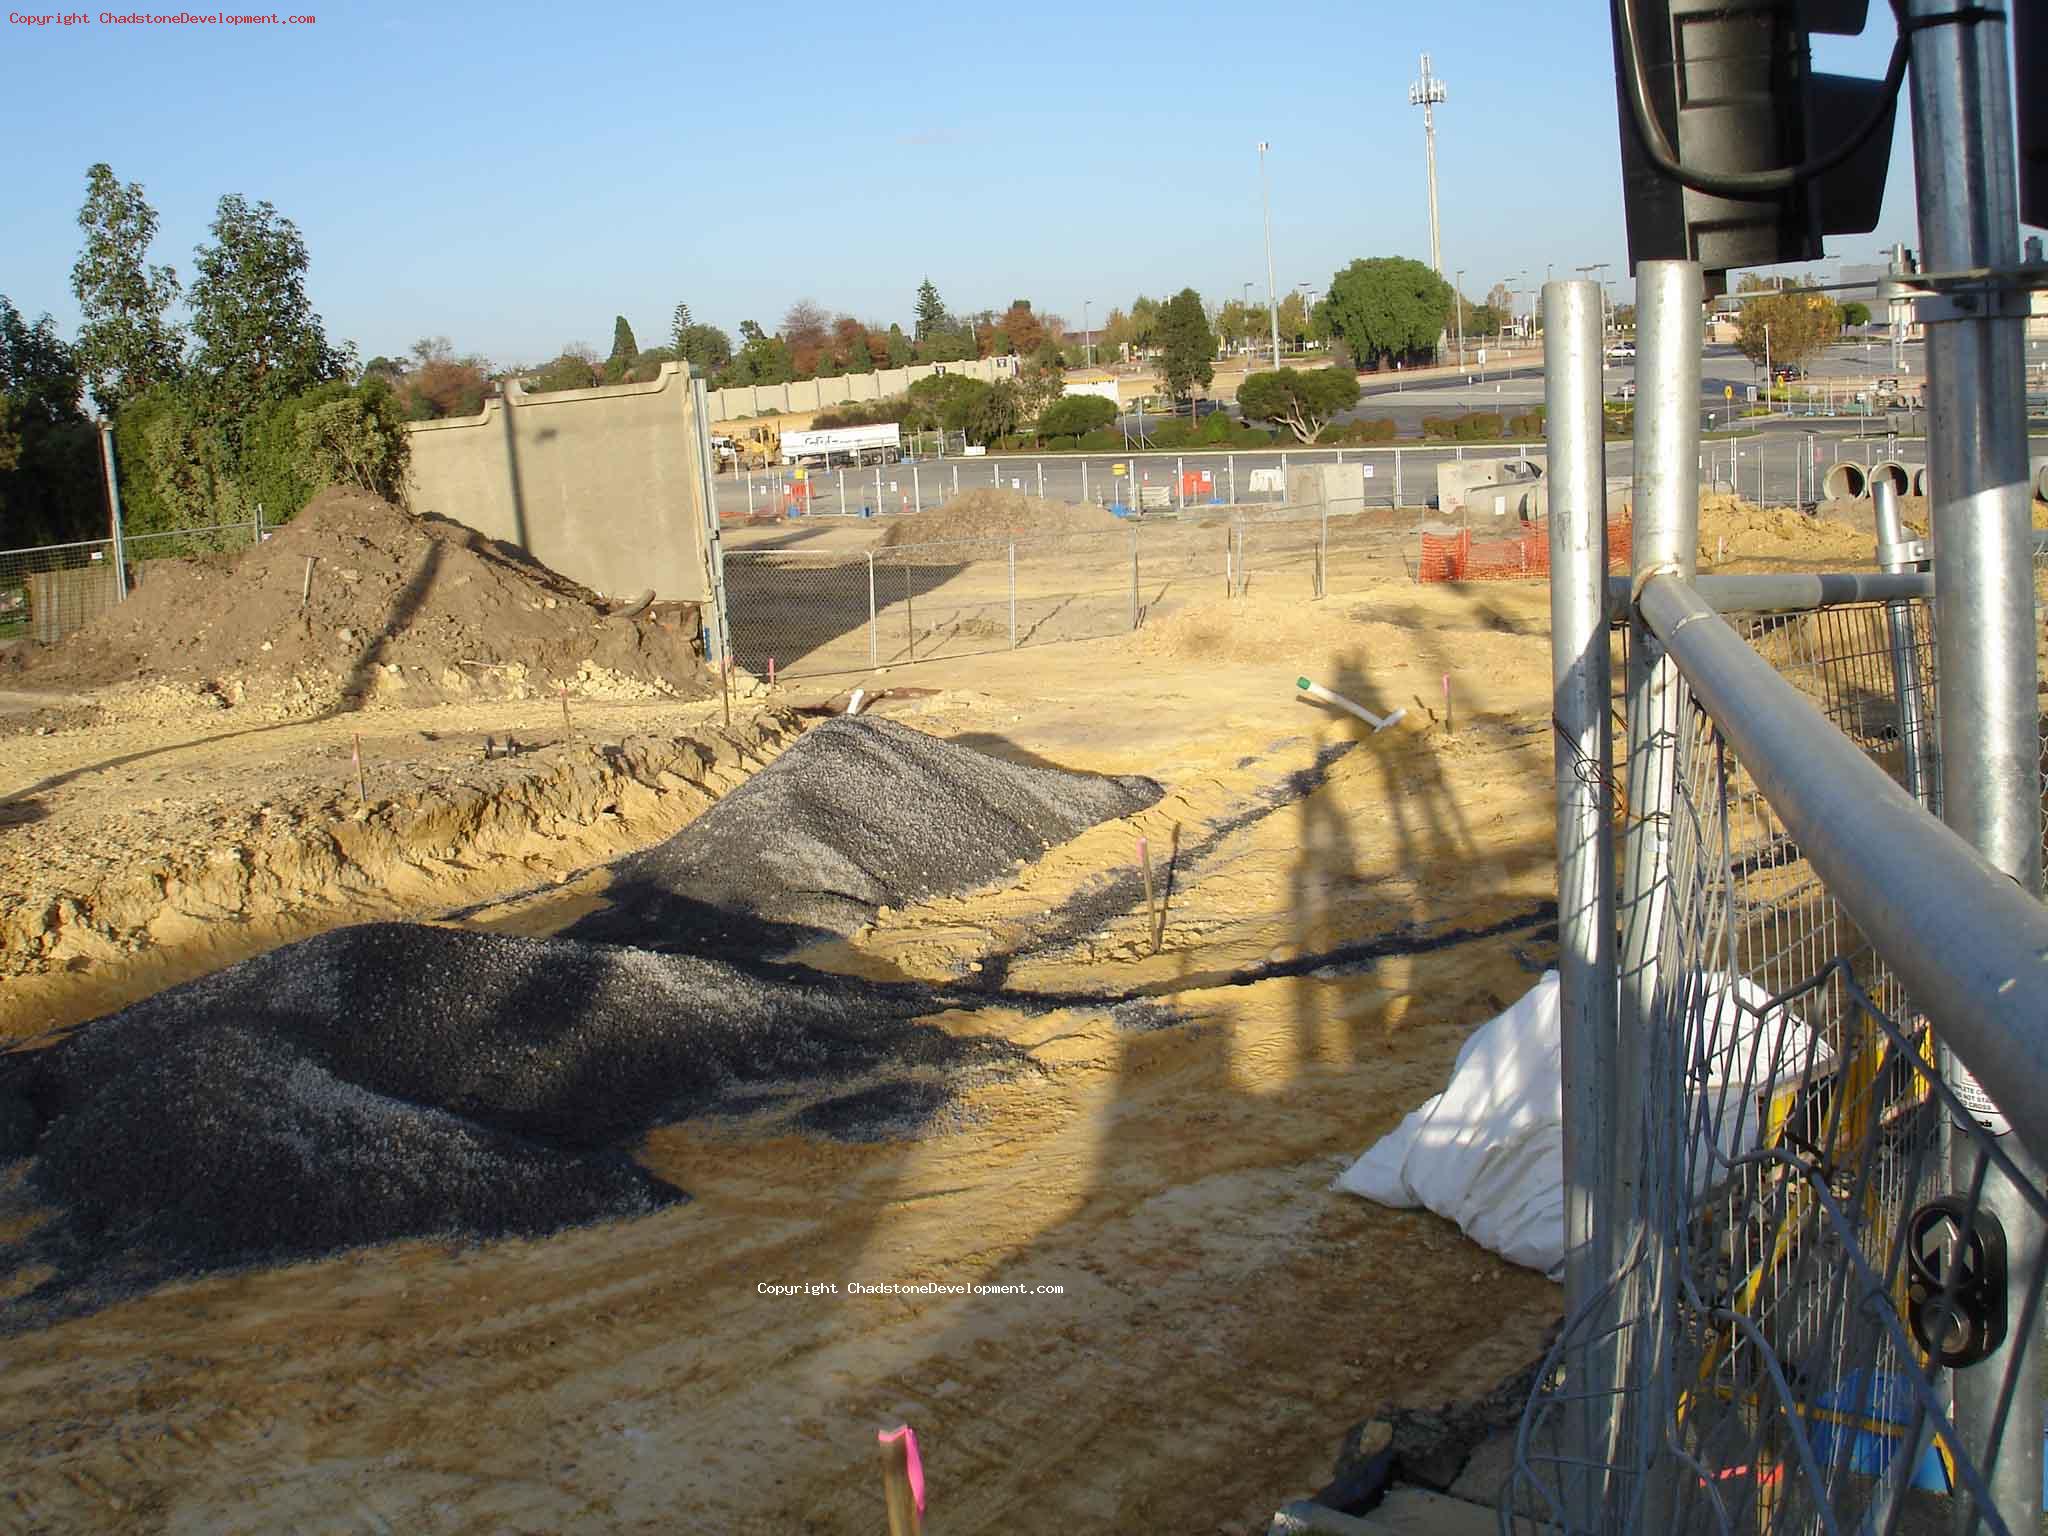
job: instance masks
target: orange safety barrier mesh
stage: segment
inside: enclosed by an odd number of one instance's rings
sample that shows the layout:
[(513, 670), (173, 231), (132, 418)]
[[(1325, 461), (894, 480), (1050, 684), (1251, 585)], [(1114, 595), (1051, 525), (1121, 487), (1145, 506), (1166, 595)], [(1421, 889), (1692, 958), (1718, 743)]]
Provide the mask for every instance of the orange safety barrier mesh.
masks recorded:
[[(1469, 529), (1452, 536), (1422, 534), (1418, 581), (1425, 582), (1493, 581), (1549, 578), (1549, 555), (1547, 522), (1521, 524), (1515, 537), (1475, 539)], [(1627, 569), (1631, 559), (1631, 523), (1627, 520), (1611, 520), (1608, 525), (1609, 568)]]

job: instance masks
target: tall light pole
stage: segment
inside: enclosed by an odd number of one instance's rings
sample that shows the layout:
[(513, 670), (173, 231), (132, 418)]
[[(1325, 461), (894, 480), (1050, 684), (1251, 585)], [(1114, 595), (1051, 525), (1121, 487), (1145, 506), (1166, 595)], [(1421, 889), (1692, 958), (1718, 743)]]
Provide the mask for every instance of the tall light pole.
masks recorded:
[(1280, 365), (1279, 335), (1277, 317), (1277, 299), (1271, 238), (1270, 199), (1265, 157), (1269, 149), (1269, 141), (1258, 141), (1258, 146), (1264, 218), (1266, 256), (1268, 265), (1269, 315), (1271, 329), (1272, 363), (1276, 371)]
[(1084, 300), (1084, 338), (1086, 349), (1086, 365), (1092, 367), (1092, 327), (1089, 320), (1089, 314), (1092, 301)]
[(1457, 312), (1458, 368), (1463, 369), (1465, 365), (1465, 353), (1462, 320), (1463, 301), (1462, 296), (1462, 278), (1464, 269), (1454, 269), (1454, 298)]
[(1426, 52), (1421, 55), (1421, 77), (1410, 86), (1409, 99), (1411, 106), (1421, 106), (1424, 113), (1428, 185), (1429, 222), (1432, 269), (1441, 277), (1441, 262), (1433, 109), (1448, 98), (1444, 83), (1432, 73), (1430, 56)]

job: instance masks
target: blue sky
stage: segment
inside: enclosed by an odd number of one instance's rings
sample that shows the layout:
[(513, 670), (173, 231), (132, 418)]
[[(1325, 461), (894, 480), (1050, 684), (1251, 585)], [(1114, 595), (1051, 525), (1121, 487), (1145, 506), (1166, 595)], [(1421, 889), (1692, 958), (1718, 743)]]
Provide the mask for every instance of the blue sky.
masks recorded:
[[(540, 361), (574, 340), (607, 349), (615, 312), (656, 345), (677, 300), (730, 331), (751, 317), (770, 327), (799, 296), (879, 322), (909, 319), (914, 286), (928, 272), (953, 309), (1000, 308), (1019, 296), (1078, 325), (1133, 296), (1194, 286), (1212, 301), (1265, 287), (1256, 140), (1268, 139), (1277, 284), (1317, 286), (1355, 256), (1429, 253), (1421, 114), (1406, 98), (1424, 48), (1451, 92), (1437, 119), (1443, 254), (1476, 299), (1498, 278), (1601, 261), (1627, 293), (1610, 44), (1599, 0), (1237, 5), (843, 6), (527, 5), (433, 9), (315, 0), (265, 0), (314, 9), (315, 25), (242, 29), (7, 25), (0, 123), (9, 146), (0, 288), (31, 318), (48, 309), (68, 335), (78, 318), (69, 287), (86, 167), (100, 159), (144, 186), (163, 223), (154, 255), (185, 277), (221, 194), (269, 200), (300, 226), (313, 257), (309, 287), (333, 337), (354, 339), (365, 358), (437, 333), (499, 362)], [(1902, 111), (1880, 230), (1830, 246), (1849, 262), (1913, 235), (1908, 123)], [(1892, 38), (1880, 4), (1864, 37), (1822, 43), (1821, 67), (1877, 75)]]

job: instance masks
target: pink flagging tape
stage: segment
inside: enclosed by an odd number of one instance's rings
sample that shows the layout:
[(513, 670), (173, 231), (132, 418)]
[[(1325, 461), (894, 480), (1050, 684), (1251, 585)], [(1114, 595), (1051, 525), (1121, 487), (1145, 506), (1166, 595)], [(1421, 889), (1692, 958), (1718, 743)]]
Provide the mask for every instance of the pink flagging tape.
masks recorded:
[(878, 1431), (878, 1440), (885, 1444), (900, 1438), (905, 1442), (907, 1469), (914, 1500), (920, 1517), (924, 1515), (926, 1508), (925, 1484), (917, 1438), (913, 1429), (905, 1425), (893, 1431)]

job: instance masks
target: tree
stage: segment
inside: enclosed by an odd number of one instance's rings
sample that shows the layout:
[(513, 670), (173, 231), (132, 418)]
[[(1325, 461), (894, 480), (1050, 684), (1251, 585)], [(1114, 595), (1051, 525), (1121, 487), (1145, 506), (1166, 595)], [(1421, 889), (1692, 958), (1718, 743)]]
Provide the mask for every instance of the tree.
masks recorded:
[(1158, 330), (1162, 353), (1160, 372), (1169, 394), (1176, 400), (1189, 399), (1197, 387), (1206, 387), (1214, 378), (1213, 360), (1218, 349), (1199, 296), (1193, 288), (1185, 288), (1168, 302), (1161, 313)]
[(77, 217), (86, 242), (72, 269), (72, 288), (83, 316), (77, 348), (79, 364), (103, 413), (112, 414), (123, 400), (180, 376), (185, 342), (181, 330), (167, 319), (167, 311), (179, 296), (180, 285), (172, 267), (145, 264), (157, 228), (157, 216), (146, 200), (140, 183), (119, 184), (107, 163), (96, 163), (88, 171), (88, 196)]
[(996, 330), (1005, 336), (1008, 344), (1005, 350), (1019, 356), (1031, 356), (1037, 352), (1045, 335), (1045, 326), (1034, 313), (1028, 298), (1014, 301), (996, 322)]
[(320, 317), (312, 308), (304, 286), (309, 256), (296, 226), (265, 200), (251, 207), (241, 196), (222, 196), (211, 228), (214, 244), (198, 248), (191, 291), (192, 331), (198, 346), (192, 365), (213, 408), (229, 419), (230, 442), (234, 440), (233, 422), (251, 415), (257, 408), (346, 375), (349, 358), (328, 343)]
[(629, 365), (639, 351), (631, 326), (622, 314), (615, 318), (614, 334), (612, 346), (607, 365)]
[(1022, 415), (1036, 419), (1047, 406), (1061, 397), (1065, 387), (1065, 364), (1058, 344), (1049, 337), (1042, 340), (1038, 349), (1022, 368), (1018, 382)]
[[(673, 342), (674, 354), (690, 365), (693, 373), (708, 377), (731, 362), (733, 355), (731, 340), (722, 329), (706, 324), (691, 323), (685, 326)], [(680, 313), (687, 314), (687, 306), (679, 306)]]
[(1117, 405), (1100, 395), (1079, 394), (1063, 396), (1045, 407), (1039, 414), (1038, 425), (1041, 434), (1048, 437), (1074, 437), (1111, 425), (1118, 415)]
[(1280, 301), (1278, 309), (1279, 329), (1283, 343), (1296, 348), (1302, 348), (1315, 332), (1308, 305), (1302, 295), (1297, 291), (1290, 293)]
[(678, 356), (685, 356), (684, 338), (691, 328), (693, 323), (689, 305), (685, 302), (679, 302), (673, 311), (671, 329), (671, 346)]
[(781, 339), (768, 335), (757, 322), (748, 319), (740, 327), (741, 346), (724, 378), (728, 385), (778, 384), (790, 382), (796, 375), (789, 349)]
[(1335, 414), (1356, 404), (1360, 394), (1356, 373), (1350, 368), (1334, 367), (1320, 370), (1282, 369), (1248, 374), (1238, 390), (1239, 410), (1246, 421), (1269, 421), (1287, 426), (1301, 443), (1311, 443)]
[(62, 340), (48, 314), (31, 327), (5, 296), (0, 294), (0, 522), (11, 543), (55, 542), (82, 537), (105, 525), (100, 491), (97, 436), (82, 413), (80, 367), (75, 351)]
[(1356, 260), (1332, 277), (1327, 298), (1321, 306), (1331, 333), (1344, 341), (1354, 359), (1360, 362), (1409, 357), (1426, 351), (1436, 343), (1452, 310), (1452, 287), (1426, 265), (1408, 258), (1386, 257)]
[(1768, 292), (1746, 299), (1740, 308), (1737, 345), (1754, 364), (1773, 363), (1802, 364), (1840, 336), (1841, 311), (1833, 301), (1818, 293)]
[(922, 345), (939, 333), (951, 329), (951, 322), (937, 289), (927, 276), (921, 283), (916, 295), (914, 339)]
[(1488, 292), (1485, 303), (1502, 318), (1503, 328), (1511, 320), (1515, 312), (1515, 295), (1505, 282), (1496, 282)]
[(1868, 306), (1862, 302), (1853, 300), (1841, 304), (1841, 324), (1846, 327), (1860, 327), (1870, 324), (1871, 312)]
[(1158, 344), (1161, 307), (1158, 301), (1141, 295), (1133, 301), (1130, 312), (1133, 345), (1140, 350), (1148, 350)]
[(789, 352), (798, 377), (808, 377), (816, 371), (819, 359), (829, 343), (829, 322), (826, 314), (813, 300), (801, 299), (790, 305), (778, 332)]
[(893, 369), (907, 366), (912, 362), (913, 354), (910, 338), (906, 337), (899, 324), (891, 323), (886, 340), (886, 365)]

